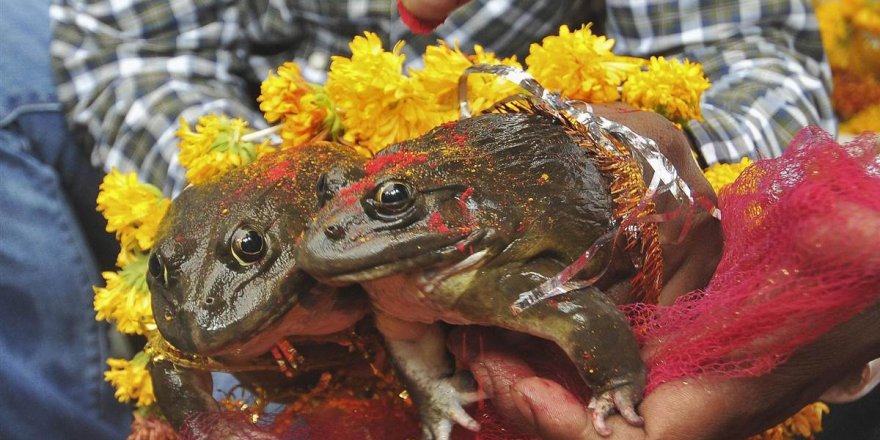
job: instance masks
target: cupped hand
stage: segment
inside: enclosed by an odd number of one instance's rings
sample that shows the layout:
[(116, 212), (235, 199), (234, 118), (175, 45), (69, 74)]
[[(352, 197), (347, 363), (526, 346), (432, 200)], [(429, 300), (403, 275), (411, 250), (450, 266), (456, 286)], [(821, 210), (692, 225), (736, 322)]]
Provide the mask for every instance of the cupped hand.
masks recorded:
[(857, 375), (868, 361), (880, 355), (880, 306), (876, 306), (798, 351), (785, 363), (768, 375), (745, 379), (686, 379), (663, 384), (646, 397), (638, 408), (645, 421), (644, 427), (634, 427), (619, 416), (612, 416), (607, 422), (613, 433), (608, 437), (601, 437), (593, 428), (591, 411), (585, 407), (583, 400), (554, 380), (538, 376), (534, 366), (544, 354), (531, 352), (532, 358), (524, 357), (525, 350), (504, 333), (482, 328), (459, 329), (450, 334), (448, 345), (458, 360), (470, 368), (481, 389), (492, 402), (499, 415), (526, 432), (547, 440), (601, 439), (616, 440), (742, 440), (777, 424), (804, 406), (814, 401), (842, 376)]

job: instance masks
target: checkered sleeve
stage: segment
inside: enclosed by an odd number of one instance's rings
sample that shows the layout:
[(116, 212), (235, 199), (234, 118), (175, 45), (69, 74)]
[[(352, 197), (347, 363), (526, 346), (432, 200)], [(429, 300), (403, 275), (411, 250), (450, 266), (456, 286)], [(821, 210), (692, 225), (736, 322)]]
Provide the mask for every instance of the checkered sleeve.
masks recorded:
[(92, 160), (108, 170), (114, 167), (124, 171), (138, 171), (140, 179), (158, 185), (167, 194), (177, 193), (184, 183), (183, 170), (178, 163), (175, 133), (180, 115), (192, 124), (202, 115), (214, 112), (241, 117), (258, 124), (262, 119), (247, 103), (254, 101), (247, 97), (245, 81), (236, 74), (240, 67), (236, 54), (241, 39), (239, 9), (215, 1), (120, 0), (108, 2), (88, 2), (80, 0), (55, 0), (50, 10), (55, 33), (51, 50), (58, 80), (58, 92), (75, 134), (86, 145), (92, 146)]
[(745, 156), (755, 157), (777, 157), (801, 127), (816, 124), (833, 133), (837, 130), (830, 98), (830, 70), (825, 58), (814, 12), (810, 1), (758, 0), (733, 1), (729, 0), (607, 0), (608, 35), (616, 39), (618, 52), (640, 56), (659, 55), (679, 57), (702, 63), (713, 85), (705, 95), (702, 104), (704, 121), (690, 121), (688, 128), (707, 163), (736, 161)]

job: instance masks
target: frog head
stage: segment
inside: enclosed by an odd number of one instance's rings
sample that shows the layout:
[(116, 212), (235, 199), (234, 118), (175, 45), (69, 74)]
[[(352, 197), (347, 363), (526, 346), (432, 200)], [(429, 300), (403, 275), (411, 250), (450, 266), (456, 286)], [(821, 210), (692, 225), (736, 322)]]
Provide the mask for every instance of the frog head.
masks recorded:
[(611, 201), (605, 184), (587, 156), (558, 123), (540, 115), (524, 113), (488, 114), (446, 124), (419, 138), (388, 147), (364, 165), (362, 178), (343, 188), (320, 210), (300, 241), (298, 256), (302, 268), (325, 282), (335, 284), (367, 281), (398, 273), (426, 270), (446, 273), (525, 260), (547, 252), (571, 261), (590, 244), (573, 241), (568, 237), (585, 235), (578, 228), (605, 230), (611, 218)]
[(282, 337), (290, 335), (322, 335), (345, 329), (362, 317), (367, 309), (365, 301), (355, 288), (338, 288), (322, 285), (298, 268), (292, 244), (320, 203), (338, 189), (339, 180), (324, 178), (317, 193), (315, 186), (326, 167), (336, 163), (337, 169), (358, 169), (360, 159), (346, 147), (329, 143), (319, 143), (292, 150), (269, 154), (247, 166), (235, 169), (215, 180), (186, 188), (173, 202), (161, 225), (149, 261), (147, 280), (151, 292), (153, 313), (160, 333), (174, 346), (184, 351), (208, 355), (252, 356), (266, 351)]

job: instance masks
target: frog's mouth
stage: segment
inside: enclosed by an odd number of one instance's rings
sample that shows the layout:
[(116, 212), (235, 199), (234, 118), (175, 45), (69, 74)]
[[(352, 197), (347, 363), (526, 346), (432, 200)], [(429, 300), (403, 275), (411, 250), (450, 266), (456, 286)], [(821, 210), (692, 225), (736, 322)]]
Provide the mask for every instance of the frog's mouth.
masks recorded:
[(474, 267), (488, 260), (491, 256), (488, 243), (492, 235), (491, 230), (477, 230), (460, 240), (443, 247), (413, 256), (366, 268), (359, 269), (339, 274), (334, 274), (321, 277), (321, 281), (330, 284), (341, 285), (369, 281), (381, 278), (397, 273), (406, 272), (412, 269), (425, 270), (425, 276), (432, 278), (443, 275), (447, 276), (458, 271)]

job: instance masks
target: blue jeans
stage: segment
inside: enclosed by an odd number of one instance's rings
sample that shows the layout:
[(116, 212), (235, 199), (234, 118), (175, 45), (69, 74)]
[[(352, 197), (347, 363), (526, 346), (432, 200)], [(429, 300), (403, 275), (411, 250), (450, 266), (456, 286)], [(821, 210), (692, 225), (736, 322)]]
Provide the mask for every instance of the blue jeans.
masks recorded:
[(112, 387), (102, 379), (110, 349), (107, 324), (94, 320), (92, 285), (102, 283), (95, 249), (103, 249), (104, 262), (112, 261), (113, 240), (104, 233), (94, 206), (100, 173), (89, 164), (88, 157), (68, 133), (55, 96), (48, 49), (49, 37), (48, 0), (28, 1), (0, 0), (0, 96), (0, 271), (0, 439), (124, 439), (130, 431), (131, 408), (115, 401)]

